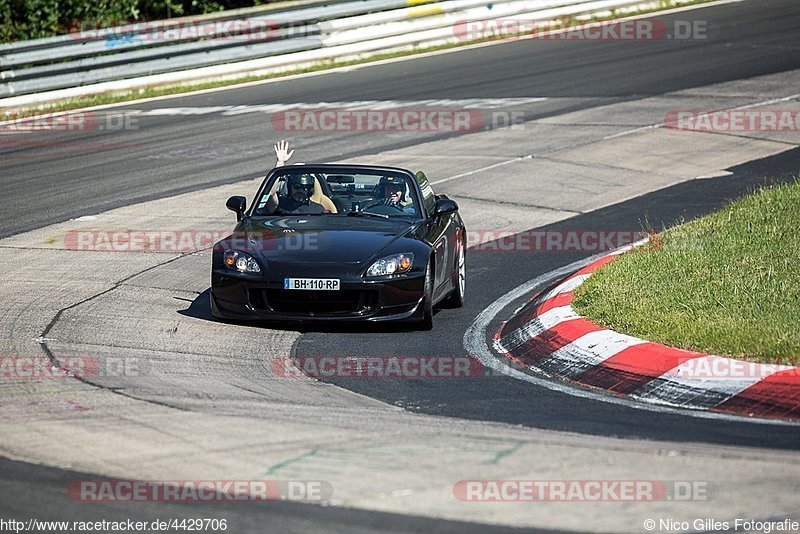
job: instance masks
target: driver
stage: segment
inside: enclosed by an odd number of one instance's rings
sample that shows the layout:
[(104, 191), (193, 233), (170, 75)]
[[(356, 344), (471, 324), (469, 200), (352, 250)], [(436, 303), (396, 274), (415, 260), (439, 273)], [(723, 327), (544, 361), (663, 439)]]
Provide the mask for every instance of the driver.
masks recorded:
[(394, 207), (405, 213), (415, 213), (416, 211), (413, 206), (413, 202), (405, 198), (405, 193), (406, 187), (405, 180), (401, 178), (393, 176), (384, 176), (380, 178), (379, 187), (379, 193), (382, 198), (370, 206), (377, 206), (382, 205)]
[(287, 178), (288, 195), (280, 197), (276, 213), (279, 214), (321, 214), (325, 211), (322, 205), (310, 199), (314, 192), (315, 184), (315, 180), (313, 176), (306, 174), (292, 174)]

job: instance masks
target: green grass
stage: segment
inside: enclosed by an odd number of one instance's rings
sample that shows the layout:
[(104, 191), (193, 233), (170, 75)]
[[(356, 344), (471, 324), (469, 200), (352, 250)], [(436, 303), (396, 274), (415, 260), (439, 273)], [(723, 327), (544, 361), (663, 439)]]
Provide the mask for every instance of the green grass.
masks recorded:
[[(325, 60), (306, 67), (256, 76), (244, 76), (233, 79), (194, 83), (176, 84), (121, 91), (107, 92), (89, 96), (66, 99), (15, 109), (0, 115), (0, 120), (26, 117), (46, 113), (52, 113), (94, 106), (111, 104), (168, 95), (173, 95), (206, 89), (223, 87), (305, 73), (322, 71), (340, 67), (363, 64), (388, 59), (403, 57), (423, 53), (494, 41), (504, 39), (498, 36), (427, 47), (415, 47), (411, 50), (370, 54), (360, 58), (346, 61), (338, 60)], [(569, 19), (569, 23), (582, 24), (612, 20), (616, 18), (652, 13), (676, 7), (667, 0), (663, 0), (660, 8), (641, 10), (609, 17), (596, 17), (589, 21), (580, 21)], [(711, 2), (715, 0), (693, 0), (683, 3), (680, 7)], [(558, 29), (560, 26), (554, 26), (550, 29)]]
[(800, 364), (800, 181), (793, 184), (768, 188), (733, 203), (719, 212), (655, 235), (649, 244), (622, 256), (598, 271), (578, 289), (573, 305), (578, 312), (595, 322), (620, 332), (676, 347), (770, 363)]

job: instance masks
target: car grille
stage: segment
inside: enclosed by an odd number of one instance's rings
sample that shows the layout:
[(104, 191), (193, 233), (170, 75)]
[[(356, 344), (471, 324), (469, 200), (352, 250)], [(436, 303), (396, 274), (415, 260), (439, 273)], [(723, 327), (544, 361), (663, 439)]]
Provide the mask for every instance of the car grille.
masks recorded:
[(348, 314), (365, 313), (375, 308), (378, 300), (377, 292), (373, 291), (346, 290), (332, 291), (314, 291), (267, 289), (265, 290), (250, 290), (250, 302), (256, 309), (269, 309), (281, 313), (300, 314), (317, 316), (322, 315)]

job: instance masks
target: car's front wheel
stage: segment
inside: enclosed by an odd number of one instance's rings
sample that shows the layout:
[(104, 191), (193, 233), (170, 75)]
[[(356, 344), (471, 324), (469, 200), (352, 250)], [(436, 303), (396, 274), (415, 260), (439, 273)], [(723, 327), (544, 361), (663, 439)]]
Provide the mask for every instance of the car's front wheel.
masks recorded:
[(457, 247), (456, 255), (455, 270), (456, 278), (454, 288), (445, 302), (445, 305), (452, 308), (459, 308), (464, 306), (465, 298), (466, 271), (465, 266), (465, 247), (463, 243)]

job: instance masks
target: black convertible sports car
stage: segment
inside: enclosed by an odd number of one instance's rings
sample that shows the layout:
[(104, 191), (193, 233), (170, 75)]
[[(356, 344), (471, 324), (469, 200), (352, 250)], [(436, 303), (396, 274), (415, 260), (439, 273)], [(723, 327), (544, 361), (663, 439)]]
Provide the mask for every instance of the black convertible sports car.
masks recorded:
[(424, 173), (391, 167), (335, 164), (297, 164), (273, 169), (266, 176), (249, 211), (244, 196), (234, 196), (227, 200), (227, 207), (236, 212), (239, 221), (232, 235), (216, 243), (213, 253), (211, 297), (212, 314), (218, 318), (238, 320), (359, 320), (367, 321), (408, 320), (417, 322), (422, 329), (432, 329), (433, 306), (442, 303), (458, 308), (464, 303), (466, 231), (455, 201), (434, 192)]

